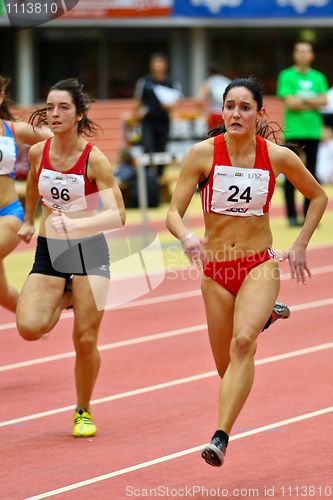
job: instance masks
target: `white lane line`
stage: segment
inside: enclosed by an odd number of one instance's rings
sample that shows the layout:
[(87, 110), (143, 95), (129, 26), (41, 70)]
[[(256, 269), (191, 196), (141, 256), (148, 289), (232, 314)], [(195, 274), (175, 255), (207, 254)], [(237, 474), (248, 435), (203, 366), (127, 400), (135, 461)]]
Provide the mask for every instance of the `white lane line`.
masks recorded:
[(321, 344), (310, 347), (284, 353), (277, 355), (264, 358), (255, 361), (255, 365), (258, 366), (274, 362), (288, 359), (299, 356), (333, 348), (333, 342), (329, 342), (327, 343)]
[[(104, 351), (142, 343), (176, 336), (194, 332), (201, 331), (207, 328), (206, 322), (205, 324), (194, 325), (194, 326), (177, 329), (159, 333), (115, 342), (108, 344), (103, 344), (98, 347), (100, 351)], [(64, 353), (40, 358), (36, 358), (31, 360), (9, 364), (0, 366), (0, 372), (11, 370), (15, 369), (59, 360), (74, 357), (76, 353), (73, 351)]]
[[(143, 394), (180, 385), (199, 380), (211, 377), (216, 375), (216, 370), (179, 379), (172, 380), (167, 382), (132, 390), (93, 400), (90, 403), (94, 405), (113, 401)], [(0, 422), (0, 428), (5, 426), (14, 425), (33, 420), (65, 412), (74, 409), (76, 405), (67, 406), (22, 417)]]
[[(126, 309), (143, 306), (172, 301), (176, 301), (193, 297), (201, 295), (200, 288), (188, 291), (170, 294), (161, 295), (161, 296), (138, 300), (137, 300), (123, 304), (106, 306), (105, 311), (117, 310)], [(322, 266), (311, 270), (312, 275), (318, 275), (325, 274), (333, 272), (333, 266)], [(16, 322), (10, 322), (8, 323), (0, 324), (0, 331), (5, 330), (16, 329)], [(73, 311), (63, 312), (59, 320), (73, 318)], [(290, 273), (281, 274), (281, 281), (290, 280)], [(191, 268), (184, 268), (184, 270), (188, 270)]]
[[(111, 343), (109, 344), (103, 344), (99, 346), (99, 350), (103, 351), (139, 344), (146, 342), (169, 338), (185, 334), (201, 331), (207, 329), (207, 323), (192, 326), (144, 336)], [(75, 352), (73, 351), (45, 357), (37, 358), (29, 360), (0, 366), (0, 373), (11, 370), (60, 360), (75, 357)], [(333, 304), (333, 298), (320, 300), (291, 306), (290, 307), (291, 312), (296, 312), (313, 308), (322, 307)]]
[[(91, 404), (96, 405), (143, 394), (184, 384), (216, 376), (217, 374), (216, 370), (215, 370), (199, 374), (166, 382), (124, 392), (96, 399), (91, 401)], [(288, 352), (282, 354), (260, 359), (255, 361), (255, 365), (259, 366), (296, 357), (321, 351), (333, 348), (333, 342), (323, 344)], [(63, 407), (54, 409), (9, 420), (0, 422), (0, 428), (25, 422), (65, 412), (74, 409), (75, 405), (70, 405)]]
[[(106, 307), (106, 310), (125, 309), (141, 306), (149, 305), (163, 302), (174, 301), (201, 295), (201, 291), (199, 287), (197, 289), (185, 292), (181, 292), (172, 294), (168, 294), (156, 297), (138, 300), (127, 303), (114, 306), (110, 306)], [(333, 265), (328, 266), (322, 266), (311, 270), (311, 275), (318, 275), (325, 274), (333, 272)], [(291, 280), (289, 271), (288, 273), (281, 274), (281, 281)], [(67, 314), (73, 315), (73, 311)]]
[[(115, 306), (106, 306), (105, 311), (125, 309), (165, 302), (174, 301), (195, 297), (200, 295), (201, 293), (200, 289), (197, 289), (189, 291), (163, 295), (156, 297), (138, 300)], [(9, 322), (11, 323), (0, 324), (0, 330), (6, 330), (16, 328), (16, 322)], [(73, 311), (63, 312), (61, 315), (59, 320), (73, 318)], [(333, 272), (333, 265), (332, 270)]]
[[(162, 463), (188, 455), (193, 453), (200, 452), (206, 443), (200, 445), (167, 455), (159, 457), (155, 459), (137, 464), (129, 467), (118, 470), (75, 483), (53, 490), (48, 491), (25, 499), (26, 500), (39, 500), (77, 489), (82, 487), (87, 486), (135, 471), (140, 470)], [(231, 436), (229, 441), (241, 439), (252, 436), (275, 429), (331, 413), (333, 410), (333, 406), (331, 406), (314, 411), (279, 421), (247, 431)]]

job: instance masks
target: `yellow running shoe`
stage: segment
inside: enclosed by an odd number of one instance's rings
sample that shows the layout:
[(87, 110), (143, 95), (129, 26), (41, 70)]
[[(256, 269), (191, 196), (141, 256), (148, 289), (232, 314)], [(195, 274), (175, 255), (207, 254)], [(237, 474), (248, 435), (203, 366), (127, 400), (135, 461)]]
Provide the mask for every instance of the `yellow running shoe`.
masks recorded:
[(74, 414), (74, 424), (73, 435), (76, 437), (91, 437), (95, 435), (97, 430), (96, 426), (93, 422), (92, 416), (87, 410), (83, 409), (77, 409)]

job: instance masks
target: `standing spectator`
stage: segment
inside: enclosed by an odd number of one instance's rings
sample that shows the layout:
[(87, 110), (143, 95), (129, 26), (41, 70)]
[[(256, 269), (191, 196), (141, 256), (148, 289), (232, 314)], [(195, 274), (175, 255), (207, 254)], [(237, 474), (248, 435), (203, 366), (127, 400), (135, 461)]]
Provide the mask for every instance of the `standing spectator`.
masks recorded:
[[(163, 152), (166, 151), (169, 136), (170, 122), (170, 114), (174, 106), (181, 96), (181, 88), (179, 83), (173, 81), (168, 74), (168, 65), (166, 57), (160, 53), (154, 53), (150, 59), (150, 72), (145, 76), (139, 79), (136, 85), (134, 95), (137, 101), (134, 113), (134, 118), (142, 120), (142, 140), (143, 148), (145, 153)], [(157, 175), (163, 175), (164, 165), (157, 165)]]
[[(326, 92), (329, 88), (325, 77), (321, 72), (310, 68), (315, 56), (312, 45), (307, 42), (297, 42), (294, 47), (293, 56), (295, 65), (281, 71), (278, 76), (277, 89), (278, 96), (284, 100), (285, 109), (284, 116), (285, 140), (300, 145), (306, 156), (306, 168), (316, 177), (317, 152), (322, 130), (322, 117), (319, 109), (327, 104)], [(297, 213), (295, 203), (295, 188), (287, 178), (284, 185), (287, 214), (290, 227), (302, 225), (297, 218)], [(304, 217), (307, 212), (310, 200), (304, 198)]]
[(333, 87), (330, 87), (326, 94), (327, 100), (327, 105), (320, 109), (320, 110), (322, 114), (324, 125), (327, 127), (333, 128)]
[(196, 101), (198, 108), (208, 114), (207, 119), (208, 130), (209, 130), (222, 126), (222, 117), (221, 113), (223, 94), (227, 86), (230, 82), (230, 79), (223, 75), (222, 75), (218, 63), (212, 62), (209, 67), (209, 76), (201, 85), (197, 94)]

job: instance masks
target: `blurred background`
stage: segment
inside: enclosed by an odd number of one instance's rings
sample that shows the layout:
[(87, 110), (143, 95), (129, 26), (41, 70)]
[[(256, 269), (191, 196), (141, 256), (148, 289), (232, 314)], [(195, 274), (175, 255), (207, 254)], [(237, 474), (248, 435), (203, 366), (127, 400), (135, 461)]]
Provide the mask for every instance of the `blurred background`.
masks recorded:
[(30, 104), (44, 98), (50, 85), (63, 77), (74, 74), (84, 81), (88, 90), (98, 99), (123, 99), (132, 97), (136, 80), (147, 70), (149, 56), (154, 52), (163, 52), (169, 57), (171, 75), (181, 82), (185, 96), (195, 96), (201, 81), (206, 77), (209, 61), (216, 61), (224, 74), (231, 78), (243, 75), (254, 74), (263, 83), (266, 94), (276, 94), (276, 78), (280, 70), (290, 64), (293, 44), (297, 40), (307, 40), (315, 45), (317, 69), (325, 73), (330, 84), (333, 84), (333, 68), (331, 64), (331, 53), (333, 42), (333, 0), (266, 0), (262, 2), (251, 0), (99, 0), (92, 2), (79, 0), (74, 8), (55, 20), (43, 23), (31, 29), (16, 29), (10, 26), (4, 7), (0, 21), (0, 41), (2, 49), (0, 72), (10, 75), (13, 79), (12, 96), (18, 104)]

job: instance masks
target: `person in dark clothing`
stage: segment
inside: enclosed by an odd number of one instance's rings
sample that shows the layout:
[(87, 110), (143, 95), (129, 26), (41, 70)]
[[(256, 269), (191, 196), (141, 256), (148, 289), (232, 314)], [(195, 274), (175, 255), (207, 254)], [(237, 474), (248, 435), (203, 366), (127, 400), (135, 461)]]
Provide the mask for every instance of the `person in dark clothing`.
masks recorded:
[[(134, 157), (128, 149), (124, 148), (119, 152), (118, 164), (114, 172), (115, 177), (120, 185), (123, 184), (125, 188), (123, 192), (125, 207), (128, 208), (139, 208), (138, 180), (137, 177), (136, 162)], [(159, 187), (156, 176), (150, 169), (146, 169), (146, 185), (148, 206), (153, 208), (159, 206), (160, 198)]]
[[(145, 153), (163, 152), (166, 151), (168, 141), (170, 125), (170, 114), (174, 106), (181, 96), (181, 88), (179, 83), (172, 80), (168, 74), (168, 65), (166, 57), (160, 53), (154, 53), (150, 59), (150, 72), (145, 76), (138, 80), (135, 88), (134, 95), (136, 99), (136, 106), (134, 110), (134, 117), (142, 122), (142, 145)], [(157, 165), (157, 176), (163, 175), (164, 165)]]
[(137, 207), (137, 177), (135, 159), (126, 147), (119, 152), (117, 165), (114, 172), (116, 179), (120, 185), (125, 185), (125, 190), (123, 187), (122, 189), (125, 193), (123, 192), (125, 206), (130, 208)]

